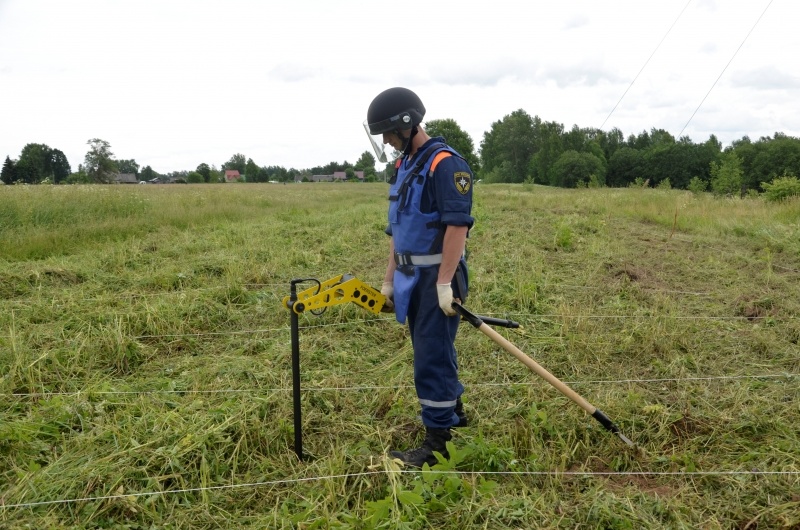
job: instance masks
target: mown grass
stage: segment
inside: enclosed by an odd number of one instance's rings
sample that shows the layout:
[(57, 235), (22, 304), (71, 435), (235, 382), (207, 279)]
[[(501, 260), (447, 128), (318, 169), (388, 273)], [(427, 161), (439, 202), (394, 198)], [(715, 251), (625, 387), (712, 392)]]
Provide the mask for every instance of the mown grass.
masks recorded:
[(390, 318), (343, 306), (301, 317), (304, 443), (310, 459), (300, 463), (293, 452), (289, 316), (280, 302), (293, 278), (328, 279), (347, 271), (376, 286), (382, 280), (386, 257), (384, 184), (257, 185), (98, 187), (4, 187), (0, 194), (0, 528), (800, 528), (800, 320), (800, 202), (769, 204), (757, 199), (723, 200), (677, 191), (626, 189), (570, 190), (514, 185), (477, 186), (476, 223), (469, 242), (472, 291), (467, 305), (478, 313), (520, 320), (525, 332), (502, 331), (512, 342), (609, 415), (640, 448), (633, 451), (484, 336), (465, 325), (457, 340), (471, 426), (457, 432), (452, 460), (433, 473), (399, 473), (383, 456), (387, 448), (411, 446), (421, 440), (407, 332)]

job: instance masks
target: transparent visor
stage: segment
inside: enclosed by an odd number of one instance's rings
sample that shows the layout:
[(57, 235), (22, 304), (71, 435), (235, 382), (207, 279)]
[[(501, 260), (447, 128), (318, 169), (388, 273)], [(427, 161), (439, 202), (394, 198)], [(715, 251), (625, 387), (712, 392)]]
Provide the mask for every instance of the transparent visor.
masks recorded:
[(388, 163), (393, 162), (399, 158), (402, 152), (396, 150), (390, 145), (383, 143), (383, 134), (371, 134), (367, 120), (365, 120), (363, 125), (376, 156), (377, 160), (383, 163)]

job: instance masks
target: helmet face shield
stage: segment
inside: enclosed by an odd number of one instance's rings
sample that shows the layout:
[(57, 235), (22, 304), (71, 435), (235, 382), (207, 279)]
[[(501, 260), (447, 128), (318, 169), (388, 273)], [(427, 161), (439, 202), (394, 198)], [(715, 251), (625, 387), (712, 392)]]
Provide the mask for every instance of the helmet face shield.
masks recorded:
[(401, 154), (401, 152), (396, 150), (390, 145), (383, 143), (383, 132), (377, 133), (370, 132), (377, 129), (373, 126), (372, 128), (366, 119), (363, 124), (366, 132), (376, 156), (377, 160), (383, 163), (387, 163), (395, 161)]

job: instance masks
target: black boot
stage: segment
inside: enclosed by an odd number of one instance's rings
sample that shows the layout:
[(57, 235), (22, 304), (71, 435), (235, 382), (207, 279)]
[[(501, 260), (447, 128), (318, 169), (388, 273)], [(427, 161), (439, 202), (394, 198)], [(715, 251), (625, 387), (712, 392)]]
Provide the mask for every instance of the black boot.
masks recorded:
[(460, 396), (457, 399), (456, 406), (454, 412), (458, 416), (459, 422), (452, 427), (464, 427), (468, 426), (469, 421), (464, 409), (463, 403)]
[(421, 447), (405, 451), (391, 451), (389, 455), (393, 458), (399, 459), (407, 466), (421, 468), (426, 461), (431, 467), (439, 462), (432, 452), (437, 451), (445, 458), (450, 457), (446, 448), (446, 442), (451, 440), (452, 436), (449, 429), (439, 429), (426, 427), (426, 436)]

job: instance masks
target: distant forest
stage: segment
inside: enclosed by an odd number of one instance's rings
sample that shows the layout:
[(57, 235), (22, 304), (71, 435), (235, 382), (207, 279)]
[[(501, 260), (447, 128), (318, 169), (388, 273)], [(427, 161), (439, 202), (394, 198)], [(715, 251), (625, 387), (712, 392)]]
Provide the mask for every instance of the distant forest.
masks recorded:
[[(484, 134), (477, 151), (470, 136), (452, 119), (428, 121), (425, 130), (432, 136), (443, 136), (470, 164), (477, 179), (494, 183), (532, 183), (561, 187), (616, 187), (643, 186), (745, 194), (765, 191), (765, 185), (783, 177), (796, 179), (800, 172), (800, 139), (779, 132), (753, 140), (746, 135), (723, 149), (721, 142), (713, 135), (702, 143), (696, 143), (686, 136), (677, 139), (665, 130), (656, 128), (627, 136), (617, 128), (608, 131), (574, 126), (568, 131), (562, 123), (544, 121), (520, 109), (493, 123)], [(107, 141), (92, 138), (84, 161), (74, 173), (63, 152), (43, 144), (27, 144), (17, 159), (6, 157), (0, 178), (5, 184), (72, 183), (113, 182), (117, 173), (135, 174), (138, 181), (222, 182), (225, 170), (238, 170), (244, 182), (254, 182), (307, 180), (313, 175), (345, 172), (351, 179), (355, 171), (364, 171), (365, 181), (383, 180), (390, 166), (383, 171), (375, 171), (375, 157), (366, 150), (354, 164), (344, 161), (301, 170), (279, 166), (262, 166), (238, 152), (219, 166), (201, 163), (195, 169), (161, 174), (148, 165), (141, 166), (134, 160), (116, 160)]]
[(624, 187), (638, 184), (685, 189), (695, 186), (711, 187), (716, 177), (739, 178), (742, 192), (750, 190), (762, 191), (762, 184), (783, 176), (796, 176), (800, 174), (800, 139), (777, 132), (771, 137), (762, 137), (754, 141), (745, 136), (723, 149), (721, 143), (714, 135), (702, 143), (695, 143), (688, 137), (676, 138), (661, 128), (626, 136), (617, 127), (609, 131), (575, 126), (568, 131), (561, 123), (543, 121), (537, 116), (532, 117), (523, 110), (518, 110), (494, 123), (484, 135), (480, 151), (480, 176), (490, 182), (528, 182), (561, 187), (575, 187), (597, 185)]

